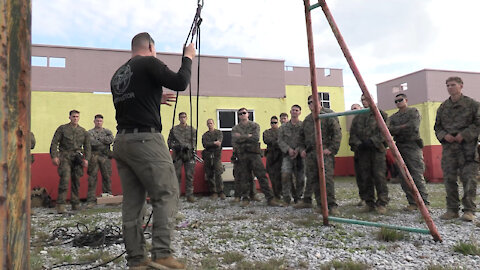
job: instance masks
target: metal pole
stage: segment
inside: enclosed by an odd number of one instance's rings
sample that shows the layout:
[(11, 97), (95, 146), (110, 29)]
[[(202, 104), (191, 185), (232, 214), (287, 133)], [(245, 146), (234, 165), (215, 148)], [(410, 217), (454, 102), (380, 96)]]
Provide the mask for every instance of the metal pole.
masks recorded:
[(370, 112), (370, 109), (368, 108), (364, 108), (366, 109), (353, 110), (341, 112), (331, 113), (319, 114), (318, 117), (320, 119), (333, 117), (349, 115), (353, 115), (366, 113)]
[[(316, 71), (314, 52), (313, 35), (311, 23), (310, 6), (310, 0), (304, 0), (305, 12), (308, 46), (310, 69), (311, 82), (312, 90), (312, 97), (314, 108), (313, 115), (316, 116), (320, 113), (318, 94), (317, 88)], [(318, 117), (314, 117), (315, 121), (316, 148), (317, 158), (317, 162), (319, 177), (322, 208), (323, 224), (328, 225), (329, 224), (328, 217), (328, 210), (326, 194), (325, 171), (324, 166), (323, 151), (322, 138), (321, 125), (321, 121)]]
[(0, 162), (2, 170), (2, 176), (0, 180), (0, 269), (29, 269), (30, 229), (30, 166), (29, 162), (30, 150), (30, 102), (31, 98), (30, 87), (31, 68), (30, 64), (31, 58), (31, 0), (0, 0), (0, 119), (1, 123), (0, 132)]
[(403, 160), (381, 115), (367, 88), (365, 83), (342, 36), (328, 7), (325, 0), (320, 0), (318, 1), (325, 15), (338, 42), (347, 61), (357, 81), (375, 116), (377, 123), (393, 154), (396, 160), (396, 163), (399, 167), (403, 177), (413, 193), (417, 205), (435, 241), (442, 241), (437, 229), (421, 197)]
[(385, 224), (374, 222), (365, 221), (350, 219), (335, 217), (329, 217), (329, 220), (336, 222), (343, 223), (362, 225), (366, 226), (379, 227), (398, 230), (424, 234), (430, 234), (430, 231), (426, 229), (416, 228), (410, 227), (400, 226)]

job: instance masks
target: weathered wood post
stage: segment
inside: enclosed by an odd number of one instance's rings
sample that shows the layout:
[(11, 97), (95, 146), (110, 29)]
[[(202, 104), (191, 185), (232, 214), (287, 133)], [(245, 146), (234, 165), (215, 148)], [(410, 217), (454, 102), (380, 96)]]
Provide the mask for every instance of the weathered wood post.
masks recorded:
[(0, 269), (29, 269), (30, 227), (30, 162), (29, 158), (30, 152), (30, 111), (31, 93), (30, 89), (31, 67), (31, 0), (0, 0), (0, 163), (1, 167), (0, 188)]

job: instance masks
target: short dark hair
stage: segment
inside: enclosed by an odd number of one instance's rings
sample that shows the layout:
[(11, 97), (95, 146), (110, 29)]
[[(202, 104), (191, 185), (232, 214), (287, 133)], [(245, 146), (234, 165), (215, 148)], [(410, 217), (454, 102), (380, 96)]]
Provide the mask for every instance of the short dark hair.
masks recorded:
[(275, 115), (270, 118), (273, 119), (278, 120), (277, 115), (276, 117)]
[(182, 114), (183, 115), (187, 116), (186, 112), (181, 112), (178, 114), (179, 118)]
[(446, 79), (446, 83), (453, 81), (457, 82), (458, 83), (463, 85), (463, 81), (460, 77), (456, 76), (451, 76), (453, 77), (450, 77)]
[(98, 114), (94, 116), (94, 119), (100, 118), (103, 119), (104, 118), (103, 115), (99, 114)]
[(239, 112), (243, 110), (247, 111), (248, 113), (248, 109), (247, 109), (244, 107), (241, 108), (237, 110), (239, 111), (236, 112)]
[(69, 112), (69, 116), (72, 116), (72, 114), (79, 114), (81, 113), (77, 110), (72, 110)]
[(288, 114), (284, 112), (283, 111), (280, 115), (280, 119), (281, 118), (285, 116), (288, 118)]
[(293, 105), (291, 108), (297, 107), (300, 111), (302, 110), (301, 106), (297, 104)]
[(395, 97), (395, 98), (400, 97), (402, 97), (406, 99), (407, 97), (407, 95), (403, 93), (399, 93), (401, 94), (397, 94)]
[(153, 39), (150, 35), (150, 34), (146, 32), (143, 32), (136, 35), (132, 38), (131, 47), (132, 50), (137, 50), (142, 48), (146, 48), (150, 46), (150, 44), (155, 44), (155, 43)]

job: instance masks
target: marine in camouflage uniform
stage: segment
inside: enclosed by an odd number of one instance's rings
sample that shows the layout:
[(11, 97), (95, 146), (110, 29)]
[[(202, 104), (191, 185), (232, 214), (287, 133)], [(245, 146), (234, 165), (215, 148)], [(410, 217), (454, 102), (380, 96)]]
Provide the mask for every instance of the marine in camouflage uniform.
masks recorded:
[(70, 201), (72, 206), (72, 210), (78, 210), (80, 203), (78, 193), (80, 183), (79, 181), (83, 174), (83, 167), (88, 166), (88, 161), (91, 155), (90, 138), (88, 133), (85, 129), (78, 125), (79, 115), (79, 111), (72, 110), (69, 117), (72, 122), (59, 126), (56, 130), (51, 143), (50, 154), (52, 161), (58, 168), (58, 173), (60, 177), (58, 190), (57, 207), (57, 211), (61, 213), (65, 212), (65, 207), (67, 194), (69, 183), (71, 177), (71, 197)]
[(275, 198), (280, 199), (282, 194), (281, 171), (281, 167), (282, 163), (283, 155), (278, 145), (278, 136), (279, 132), (278, 123), (278, 118), (275, 116), (273, 116), (270, 121), (271, 121), (271, 128), (263, 132), (263, 140), (267, 147), (265, 154), (266, 158), (266, 169), (268, 173), (272, 186), (272, 188)]
[(232, 128), (232, 141), (233, 149), (237, 157), (235, 165), (235, 176), (239, 181), (240, 198), (248, 205), (251, 186), (252, 172), (258, 179), (261, 189), (264, 194), (268, 204), (272, 206), (279, 206), (275, 199), (272, 191), (268, 183), (268, 179), (266, 175), (266, 170), (261, 160), (261, 156), (259, 139), (260, 133), (260, 127), (257, 123), (248, 120), (248, 112), (244, 107), (238, 110), (240, 121), (241, 122)]
[[(360, 196), (365, 198), (367, 211), (377, 210), (380, 214), (386, 213), (386, 207), (389, 201), (387, 184), (386, 179), (386, 150), (385, 141), (379, 128), (372, 110), (370, 112), (358, 115), (353, 119), (350, 132), (349, 144), (352, 150), (358, 158), (358, 171), (361, 172), (361, 180), (364, 184), (365, 194)], [(369, 107), (367, 100), (362, 95), (362, 103), (365, 108)], [(386, 113), (381, 110), (380, 111), (384, 121), (388, 122)], [(377, 194), (377, 198), (375, 201), (375, 189)]]
[(95, 127), (89, 131), (91, 148), (92, 153), (87, 172), (89, 176), (88, 181), (88, 185), (87, 200), (88, 206), (92, 206), (96, 201), (96, 197), (97, 177), (99, 168), (102, 178), (102, 193), (111, 194), (111, 176), (112, 172), (111, 163), (111, 152), (110, 145), (113, 143), (114, 137), (110, 130), (102, 127), (103, 123), (103, 115), (96, 115), (94, 119)]
[(225, 198), (223, 187), (223, 181), (222, 177), (223, 169), (221, 158), (222, 150), (221, 144), (223, 140), (223, 134), (221, 131), (214, 128), (214, 123), (213, 119), (207, 119), (207, 125), (209, 130), (202, 135), (202, 142), (204, 149), (202, 152), (202, 156), (204, 163), (204, 167), (206, 178), (210, 191), (214, 197), (219, 196), (223, 199)]
[(459, 178), (463, 185), (464, 194), (462, 200), (464, 214), (461, 218), (468, 221), (474, 220), (474, 213), (476, 206), (475, 202), (477, 183), (477, 176), (479, 167), (478, 162), (478, 154), (476, 150), (478, 137), (480, 132), (480, 116), (479, 103), (471, 98), (462, 94), (463, 82), (460, 77), (449, 77), (446, 82), (450, 98), (443, 102), (438, 109), (434, 128), (437, 139), (442, 143), (442, 167), (446, 192), (446, 200), (447, 212), (440, 218), (445, 219), (457, 218), (460, 205), (457, 180)]
[[(291, 195), (293, 198), (295, 203), (302, 198), (305, 186), (304, 158), (299, 155), (298, 139), (300, 134), (302, 123), (298, 118), (301, 113), (301, 107), (298, 105), (293, 105), (290, 110), (291, 116), (291, 120), (281, 126), (279, 132), (278, 143), (283, 155), (281, 170), (282, 186), (282, 193), (284, 202), (288, 204), (291, 202)], [(295, 177), (295, 181), (293, 181), (293, 174)]]
[[(302, 156), (306, 157), (306, 168), (307, 182), (302, 203), (309, 205), (312, 203), (312, 194), (315, 193), (315, 197), (318, 208), (321, 209), (321, 199), (320, 195), (321, 189), (319, 179), (319, 174), (316, 148), (315, 121), (313, 113), (314, 105), (312, 98), (310, 96), (309, 101), (309, 106), (312, 111), (304, 120), (300, 131), (300, 135), (298, 141)], [(341, 132), (341, 128), (337, 117), (329, 117), (321, 120), (322, 139), (322, 145), (324, 153), (323, 157), (324, 161), (325, 176), (327, 199), (328, 207), (331, 212), (338, 206), (336, 202), (334, 182), (334, 170), (335, 156), (339, 150), (342, 136)], [(319, 103), (320, 114), (333, 113), (334, 111), (328, 108), (321, 107)]]
[[(422, 149), (423, 147), (423, 143), (419, 133), (421, 117), (417, 109), (412, 107), (408, 107), (408, 100), (406, 94), (398, 94), (395, 98), (395, 103), (399, 111), (393, 114), (389, 119), (389, 123), (388, 127), (391, 134), (394, 138), (397, 147), (426, 206), (429, 205), (428, 196), (423, 175), (425, 168)], [(405, 193), (409, 206), (404, 210), (415, 210), (417, 207), (411, 190), (404, 179), (402, 179), (401, 186)]]
[[(185, 175), (185, 194), (188, 201), (193, 202), (194, 201), (193, 194), (193, 182), (195, 165), (194, 152), (194, 148), (196, 145), (196, 129), (187, 125), (186, 120), (187, 120), (187, 116), (185, 112), (181, 112), (179, 115), (180, 124), (173, 127), (170, 131), (168, 139), (168, 145), (171, 150), (172, 148), (172, 156), (175, 169), (179, 184), (179, 188), (181, 185), (181, 174), (182, 166), (184, 167)], [(193, 137), (193, 146), (192, 143), (192, 135)]]

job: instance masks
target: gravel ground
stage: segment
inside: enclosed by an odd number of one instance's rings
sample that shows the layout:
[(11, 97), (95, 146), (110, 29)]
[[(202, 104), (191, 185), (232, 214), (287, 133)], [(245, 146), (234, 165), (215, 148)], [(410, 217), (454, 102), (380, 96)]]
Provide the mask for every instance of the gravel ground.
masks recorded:
[[(322, 226), (322, 217), (311, 209), (295, 209), (291, 207), (267, 207), (265, 201), (252, 203), (247, 207), (241, 207), (230, 198), (214, 201), (207, 197), (197, 197), (197, 202), (191, 204), (182, 201), (181, 212), (186, 218), (178, 221), (173, 244), (176, 252), (175, 256), (187, 263), (188, 269), (322, 269), (334, 269), (331, 262), (343, 262), (345, 269), (480, 269), (480, 256), (464, 255), (453, 250), (461, 242), (469, 243), (479, 246), (479, 228), (476, 222), (464, 222), (459, 220), (443, 221), (438, 218), (444, 211), (444, 185), (430, 184), (427, 186), (432, 204), (431, 209), (432, 217), (444, 242), (435, 242), (430, 234), (402, 233), (403, 239), (387, 242), (379, 239), (379, 228), (330, 222), (332, 226)], [(90, 264), (81, 266), (64, 266), (54, 269), (85, 269), (122, 253), (124, 244), (115, 244), (101, 248), (73, 247), (72, 243), (62, 244), (67, 241), (51, 240), (53, 229), (62, 226), (68, 228), (69, 232), (77, 232), (76, 226), (78, 222), (85, 224), (91, 231), (95, 226), (103, 228), (108, 225), (115, 225), (121, 227), (121, 206), (101, 206), (67, 215), (57, 215), (53, 209), (35, 209), (32, 218), (32, 234), (31, 261), (32, 269), (49, 269), (58, 264), (96, 261)], [(408, 213), (401, 210), (407, 204), (399, 184), (389, 184), (391, 202), (390, 202), (387, 215), (382, 216), (374, 213), (359, 213), (360, 208), (355, 205), (357, 201), (357, 189), (352, 177), (336, 179), (336, 192), (341, 217), (419, 228), (427, 228), (419, 212)], [(126, 263), (123, 257), (99, 269), (127, 269)], [(350, 262), (361, 263), (365, 268), (349, 268), (345, 265)]]

